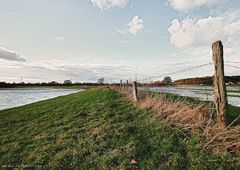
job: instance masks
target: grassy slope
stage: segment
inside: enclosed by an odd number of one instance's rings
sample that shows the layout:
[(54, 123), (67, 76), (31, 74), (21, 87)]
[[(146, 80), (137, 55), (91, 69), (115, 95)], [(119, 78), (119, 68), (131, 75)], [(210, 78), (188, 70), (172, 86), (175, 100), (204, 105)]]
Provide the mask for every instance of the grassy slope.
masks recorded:
[[(193, 135), (190, 140), (186, 140), (178, 129), (163, 121), (159, 122), (154, 122), (152, 118), (153, 112), (142, 111), (132, 106), (132, 104), (121, 99), (116, 92), (106, 89), (90, 89), (83, 92), (36, 103), (16, 108), (0, 111), (0, 166), (9, 165), (23, 165), (42, 166), (47, 169), (52, 168), (68, 168), (77, 169), (77, 167), (84, 169), (117, 169), (129, 169), (133, 168), (150, 169), (154, 169), (158, 168), (165, 169), (169, 168), (174, 169), (203, 169), (205, 168), (214, 169), (218, 167), (227, 168), (240, 166), (239, 158), (226, 154), (223, 159), (204, 152), (196, 144), (198, 141), (198, 135)], [(134, 166), (129, 164), (129, 159), (136, 159), (138, 163)]]

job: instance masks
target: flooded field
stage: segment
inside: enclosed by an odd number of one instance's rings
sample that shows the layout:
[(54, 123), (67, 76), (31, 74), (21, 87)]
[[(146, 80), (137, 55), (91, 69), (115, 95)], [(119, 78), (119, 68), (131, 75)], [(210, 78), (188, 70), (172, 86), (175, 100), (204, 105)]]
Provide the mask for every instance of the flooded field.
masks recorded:
[[(205, 101), (212, 101), (213, 97), (213, 87), (209, 86), (180, 86), (176, 87), (156, 87), (148, 89), (151, 91), (175, 94), (182, 96), (194, 97)], [(240, 87), (227, 87), (228, 100), (229, 104), (240, 107)]]
[(78, 92), (81, 90), (71, 89), (56, 89), (36, 88), (31, 88), (27, 89), (25, 88), (23, 89), (0, 89), (0, 110), (20, 106), (27, 104), (52, 98), (60, 96), (62, 96)]

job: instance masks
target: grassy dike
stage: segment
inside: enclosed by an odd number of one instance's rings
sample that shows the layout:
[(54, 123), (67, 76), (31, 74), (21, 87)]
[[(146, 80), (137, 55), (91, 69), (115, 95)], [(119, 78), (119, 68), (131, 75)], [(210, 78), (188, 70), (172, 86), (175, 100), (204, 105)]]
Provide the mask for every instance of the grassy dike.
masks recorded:
[[(20, 107), (0, 111), (0, 165), (3, 169), (7, 166), (20, 168), (25, 167), (32, 167), (42, 169), (58, 168), (71, 169), (176, 169), (234, 169), (240, 167), (240, 160), (239, 156), (231, 155), (227, 153), (221, 156), (215, 156), (208, 152), (203, 151), (198, 144), (200, 139), (197, 134), (193, 134), (190, 139), (186, 139), (179, 129), (164, 121), (157, 121), (153, 119), (154, 113), (150, 111), (142, 111), (135, 107), (129, 102), (121, 98), (118, 93), (109, 89), (94, 88), (85, 91)], [(136, 164), (132, 165), (129, 163), (131, 159), (137, 160)]]

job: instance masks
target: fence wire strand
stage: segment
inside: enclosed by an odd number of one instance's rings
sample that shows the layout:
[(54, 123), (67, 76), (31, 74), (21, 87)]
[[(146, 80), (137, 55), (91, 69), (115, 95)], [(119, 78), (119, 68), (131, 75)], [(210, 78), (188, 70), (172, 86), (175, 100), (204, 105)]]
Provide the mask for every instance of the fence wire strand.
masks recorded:
[[(174, 75), (179, 74), (190, 71), (200, 68), (211, 65), (213, 65), (213, 63), (211, 62), (203, 64), (195, 66), (194, 66), (184, 69), (171, 72), (167, 73), (165, 73), (158, 75), (136, 80), (139, 82), (149, 81), (156, 78), (160, 78), (166, 76)], [(224, 67), (225, 66), (233, 68), (240, 69), (240, 65), (239, 67), (240, 62), (238, 61), (225, 61)], [(116, 77), (113, 78), (109, 77), (107, 78), (112, 81), (117, 79), (116, 78)], [(122, 78), (124, 79), (120, 79), (123, 80), (127, 80), (126, 78)], [(233, 64), (239, 64), (237, 65), (231, 65)], [(131, 82), (130, 80), (129, 84)]]
[(204, 63), (206, 64), (202, 64), (197, 66), (189, 67), (189, 68), (176, 71), (162, 74), (160, 75), (150, 77), (146, 79), (140, 79), (139, 81), (151, 80), (152, 79), (159, 78), (165, 76), (178, 74), (194, 70), (195, 69), (196, 69), (210, 65), (213, 65), (213, 63)]
[(232, 68), (236, 68), (240, 69), (240, 66), (228, 65), (230, 64), (224, 64), (224, 65)]

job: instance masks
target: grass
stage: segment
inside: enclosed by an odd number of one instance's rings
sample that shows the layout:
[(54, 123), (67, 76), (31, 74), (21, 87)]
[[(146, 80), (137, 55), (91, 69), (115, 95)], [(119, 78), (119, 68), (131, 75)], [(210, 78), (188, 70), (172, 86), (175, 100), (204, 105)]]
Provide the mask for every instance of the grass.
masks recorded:
[[(214, 107), (214, 103), (210, 101), (203, 101), (198, 99), (198, 98), (184, 96), (176, 95), (178, 94), (164, 93), (152, 92), (150, 93), (156, 94), (163, 95), (164, 99), (168, 101), (180, 101), (185, 103), (191, 106), (195, 106), (203, 104), (205, 104), (209, 105), (210, 108), (212, 108)], [(227, 120), (228, 124), (229, 124), (237, 118), (240, 114), (240, 107), (235, 106), (228, 104), (228, 111)], [(240, 125), (240, 120), (237, 120), (234, 125)]]
[[(2, 168), (11, 167), (29, 167), (43, 169), (149, 169), (229, 169), (240, 168), (240, 157), (232, 155), (226, 152), (223, 156), (215, 156), (211, 152), (203, 151), (198, 144), (200, 139), (197, 133), (193, 135), (187, 140), (180, 130), (164, 120), (158, 121), (153, 120), (154, 113), (150, 111), (143, 111), (135, 107), (128, 101), (122, 99), (117, 92), (107, 89), (96, 88), (94, 89), (88, 89), (82, 92), (40, 102), (16, 108), (0, 111), (0, 164)], [(137, 164), (133, 165), (129, 163), (131, 159), (137, 160)]]

